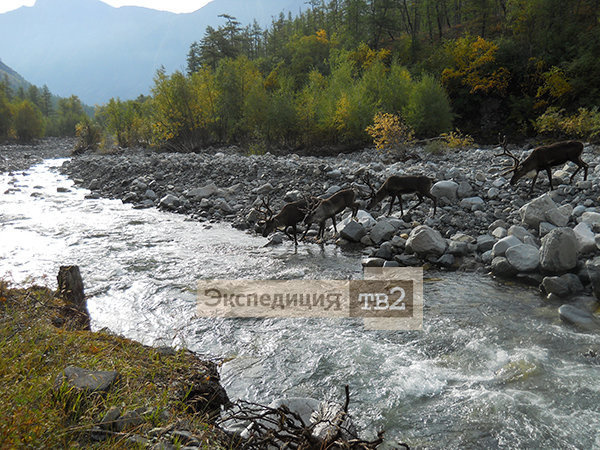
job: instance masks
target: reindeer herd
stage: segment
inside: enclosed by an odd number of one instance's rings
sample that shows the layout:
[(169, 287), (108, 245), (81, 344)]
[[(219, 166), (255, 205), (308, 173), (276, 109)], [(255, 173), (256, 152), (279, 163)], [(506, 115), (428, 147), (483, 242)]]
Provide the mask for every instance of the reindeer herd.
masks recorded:
[[(352, 211), (352, 219), (356, 218), (360, 204), (354, 189), (348, 188), (339, 191), (327, 198), (308, 196), (296, 201), (285, 204), (277, 215), (272, 212), (268, 199), (263, 199), (261, 207), (256, 209), (261, 217), (258, 225), (262, 225), (262, 236), (266, 237), (280, 227), (288, 237), (297, 245), (297, 228), (299, 223), (304, 223), (306, 228), (300, 240), (304, 240), (311, 227), (315, 223), (320, 226), (316, 238), (324, 238), (325, 224), (328, 219), (332, 220), (334, 231), (337, 235), (336, 215), (348, 208)], [(535, 172), (529, 193), (531, 195), (539, 172), (544, 169), (547, 173), (551, 190), (553, 190), (551, 168), (571, 161), (579, 167), (571, 176), (570, 182), (583, 167), (586, 181), (589, 167), (581, 158), (583, 143), (576, 141), (564, 141), (536, 148), (522, 161), (507, 149), (505, 136), (501, 141), (502, 153), (493, 156), (498, 157), (507, 156), (513, 160), (513, 165), (505, 167), (502, 176), (512, 173), (510, 184), (514, 186), (521, 177)], [(426, 197), (433, 201), (433, 216), (435, 216), (437, 207), (437, 198), (430, 192), (434, 181), (431, 177), (419, 175), (393, 175), (387, 178), (378, 189), (373, 186), (369, 172), (363, 172), (361, 176), (364, 183), (371, 191), (365, 208), (372, 209), (386, 197), (391, 197), (387, 216), (391, 215), (395, 199), (399, 201), (402, 217), (404, 217), (402, 194), (415, 194), (419, 201), (407, 213), (422, 203)], [(288, 233), (290, 227), (293, 235)]]

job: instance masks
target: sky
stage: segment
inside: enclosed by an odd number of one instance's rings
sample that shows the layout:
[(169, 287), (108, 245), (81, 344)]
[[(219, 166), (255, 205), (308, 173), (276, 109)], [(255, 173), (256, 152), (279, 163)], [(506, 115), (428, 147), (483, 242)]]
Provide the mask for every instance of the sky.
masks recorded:
[[(126, 6), (139, 6), (178, 13), (186, 13), (196, 11), (212, 0), (102, 0), (103, 2), (115, 7)], [(0, 0), (0, 13), (2, 13), (16, 9), (22, 6), (32, 6), (36, 0)]]

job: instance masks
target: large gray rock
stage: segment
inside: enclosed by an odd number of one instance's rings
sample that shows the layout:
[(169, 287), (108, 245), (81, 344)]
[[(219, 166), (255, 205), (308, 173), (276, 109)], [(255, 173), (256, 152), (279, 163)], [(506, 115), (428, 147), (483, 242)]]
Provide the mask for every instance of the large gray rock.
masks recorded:
[(457, 197), (458, 184), (453, 181), (447, 180), (443, 180), (435, 183), (432, 187), (430, 192), (434, 196), (439, 199), (444, 197), (452, 202), (456, 201)]
[(575, 294), (583, 291), (583, 287), (577, 275), (570, 273), (559, 276), (544, 277), (541, 284), (545, 293), (555, 295), (564, 298), (572, 294)]
[(480, 208), (482, 208), (485, 202), (484, 201), (481, 197), (475, 196), (477, 197), (471, 197), (463, 198), (460, 203), (460, 206), (465, 209), (470, 210), (474, 210)]
[(580, 221), (588, 224), (592, 230), (596, 231), (600, 231), (600, 213), (591, 211), (585, 211), (581, 216)]
[(542, 245), (540, 251), (540, 264), (542, 269), (549, 272), (558, 273), (563, 273), (573, 269), (577, 266), (578, 246), (578, 242), (575, 234), (573, 230), (569, 228), (556, 228), (542, 238)]
[(504, 277), (509, 277), (515, 275), (517, 271), (508, 261), (506, 257), (502, 256), (493, 258), (491, 265), (491, 269), (493, 274), (497, 276)]
[(559, 209), (548, 193), (546, 193), (521, 207), (519, 211), (522, 222), (532, 228), (537, 229), (540, 223), (545, 221), (559, 227), (564, 227), (568, 222), (569, 216)]
[(412, 230), (407, 241), (407, 247), (410, 247), (417, 255), (434, 255), (441, 256), (445, 251), (447, 247), (447, 242), (438, 231), (431, 228), (425, 225), (420, 225)]
[(562, 320), (575, 326), (585, 331), (592, 331), (600, 329), (600, 320), (592, 314), (569, 304), (565, 304), (558, 309), (559, 315)]
[(495, 257), (500, 256), (504, 256), (507, 250), (511, 247), (516, 246), (522, 244), (520, 240), (514, 236), (506, 236), (495, 243), (492, 249), (492, 255)]
[(161, 208), (170, 209), (176, 209), (179, 205), (180, 207), (181, 202), (179, 198), (172, 194), (167, 194), (161, 199), (159, 204)]
[(521, 242), (525, 243), (527, 239), (528, 240), (531, 239), (532, 241), (535, 239), (533, 235), (523, 227), (519, 225), (512, 225), (508, 230), (508, 235), (511, 235), (517, 237)]
[(482, 253), (492, 250), (492, 249), (496, 242), (496, 239), (492, 236), (488, 234), (484, 234), (477, 237), (476, 243), (477, 245), (477, 250)]
[(338, 230), (342, 238), (352, 242), (360, 242), (362, 238), (366, 233), (364, 226), (356, 221), (351, 220), (340, 226), (339, 225)]
[(396, 231), (396, 227), (387, 220), (383, 219), (378, 221), (376, 225), (371, 228), (370, 233), (370, 237), (374, 243), (378, 244), (384, 241), (390, 240)]
[(515, 268), (519, 272), (527, 272), (536, 270), (539, 265), (539, 251), (537, 247), (526, 244), (520, 244), (510, 247), (506, 250), (505, 255), (510, 265)]
[(595, 252), (597, 248), (595, 238), (595, 234), (587, 223), (582, 222), (575, 226), (573, 230), (574, 231), (579, 245), (578, 248), (579, 252), (583, 254), (588, 253)]

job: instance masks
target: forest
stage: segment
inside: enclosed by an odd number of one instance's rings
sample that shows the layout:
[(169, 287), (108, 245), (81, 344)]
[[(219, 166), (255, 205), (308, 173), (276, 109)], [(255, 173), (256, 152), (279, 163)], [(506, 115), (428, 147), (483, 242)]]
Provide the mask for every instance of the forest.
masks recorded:
[[(191, 43), (187, 57), (187, 71), (168, 74), (162, 69), (156, 73), (151, 95), (132, 100), (111, 99), (107, 104), (97, 107), (94, 119), (81, 122), (76, 131), (85, 142), (110, 147), (152, 146), (189, 151), (212, 145), (238, 144), (252, 152), (267, 148), (352, 148), (372, 143), (377, 130), (400, 126), (400, 140), (439, 136), (473, 136), (479, 143), (496, 142), (498, 132), (520, 140), (535, 136), (597, 140), (600, 133), (599, 88), (600, 71), (599, 0), (310, 0), (308, 10), (296, 17), (280, 15), (264, 31), (257, 23), (244, 25), (229, 15), (219, 28), (208, 27), (198, 41)], [(0, 114), (7, 108), (0, 91)], [(13, 106), (13, 117), (16, 125), (19, 109)], [(9, 128), (0, 122), (0, 135)]]

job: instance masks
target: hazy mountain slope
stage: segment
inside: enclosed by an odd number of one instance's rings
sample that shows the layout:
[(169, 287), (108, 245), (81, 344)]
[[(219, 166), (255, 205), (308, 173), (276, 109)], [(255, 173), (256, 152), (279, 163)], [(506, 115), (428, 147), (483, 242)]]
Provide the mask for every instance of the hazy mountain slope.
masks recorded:
[(22, 86), (26, 90), (30, 84), (19, 74), (0, 60), (0, 81), (4, 81), (6, 76), (8, 80), (8, 84), (11, 89), (15, 90)]
[(206, 25), (218, 26), (223, 21), (216, 16), (225, 13), (235, 16), (244, 24), (250, 23), (254, 17), (265, 27), (282, 9), (296, 14), (304, 5), (304, 0), (215, 0), (196, 12), (188, 14), (176, 14), (135, 7), (114, 8), (97, 0), (38, 0), (33, 7), (25, 7), (0, 15), (0, 58), (32, 83), (39, 85), (47, 84), (52, 92), (62, 96), (76, 94), (86, 103), (103, 103), (111, 97), (133, 98), (142, 93), (148, 93), (156, 70), (163, 64), (168, 71), (185, 68), (190, 43), (203, 37)]

